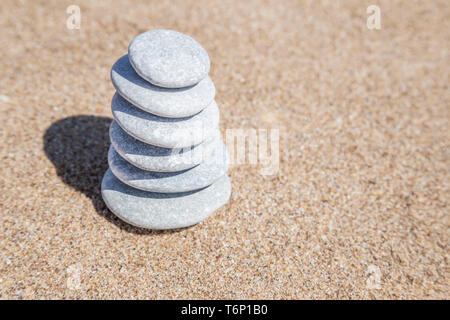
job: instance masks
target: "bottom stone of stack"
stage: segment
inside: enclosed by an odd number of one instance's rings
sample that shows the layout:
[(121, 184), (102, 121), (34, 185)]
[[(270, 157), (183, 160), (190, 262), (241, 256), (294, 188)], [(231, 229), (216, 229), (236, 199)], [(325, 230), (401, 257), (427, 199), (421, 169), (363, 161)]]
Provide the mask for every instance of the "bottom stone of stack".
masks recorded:
[(208, 187), (198, 190), (179, 193), (158, 193), (139, 190), (131, 187), (125, 184), (115, 177), (109, 168), (104, 176), (101, 189), (103, 199), (110, 210), (121, 219), (134, 226), (151, 229), (170, 229), (187, 227), (197, 224), (206, 218), (226, 203), (229, 199), (231, 192), (231, 186), (229, 178), (225, 175)]

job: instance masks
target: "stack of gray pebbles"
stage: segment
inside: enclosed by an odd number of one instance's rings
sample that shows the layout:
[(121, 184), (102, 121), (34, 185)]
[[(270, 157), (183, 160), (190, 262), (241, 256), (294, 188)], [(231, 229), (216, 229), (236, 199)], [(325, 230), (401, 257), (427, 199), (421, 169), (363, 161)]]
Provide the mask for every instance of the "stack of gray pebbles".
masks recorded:
[(111, 107), (114, 119), (110, 127), (111, 146), (108, 155), (109, 168), (105, 174), (102, 183), (102, 196), (109, 209), (120, 218), (135, 226), (152, 229), (168, 229), (186, 227), (199, 223), (228, 201), (232, 189), (227, 175), (228, 161), (227, 150), (221, 139), (219, 128), (219, 110), (215, 100), (215, 87), (209, 76), (210, 62), (208, 54), (200, 44), (189, 36), (170, 30), (152, 30), (137, 36), (129, 45), (128, 54), (120, 58), (112, 67), (111, 80), (117, 91), (112, 99)]

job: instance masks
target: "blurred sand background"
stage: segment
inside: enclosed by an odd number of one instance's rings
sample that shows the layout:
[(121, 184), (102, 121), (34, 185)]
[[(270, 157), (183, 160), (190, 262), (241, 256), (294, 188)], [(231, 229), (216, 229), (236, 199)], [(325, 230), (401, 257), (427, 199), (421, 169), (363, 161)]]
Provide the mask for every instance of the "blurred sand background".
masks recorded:
[[(270, 1), (16, 1), (2, 0), (0, 6), (0, 140), (0, 298), (284, 298), (398, 298), (449, 298), (449, 189), (450, 185), (449, 124), (450, 99), (449, 82), (450, 5), (448, 1)], [(136, 229), (118, 220), (106, 208), (100, 196), (100, 180), (107, 167), (108, 127), (111, 120), (110, 103), (114, 90), (108, 76), (112, 64), (127, 51), (128, 43), (138, 34), (153, 28), (174, 29), (191, 35), (203, 45), (211, 57), (211, 76), (216, 86), (222, 128), (278, 128), (280, 132), (280, 171), (274, 176), (261, 176), (259, 166), (246, 165), (230, 168), (233, 190), (230, 202), (198, 226), (173, 232), (155, 232)], [(366, 29), (366, 7), (377, 3), (381, 9), (381, 30)], [(73, 3), (81, 7), (81, 29), (66, 29), (66, 8)]]

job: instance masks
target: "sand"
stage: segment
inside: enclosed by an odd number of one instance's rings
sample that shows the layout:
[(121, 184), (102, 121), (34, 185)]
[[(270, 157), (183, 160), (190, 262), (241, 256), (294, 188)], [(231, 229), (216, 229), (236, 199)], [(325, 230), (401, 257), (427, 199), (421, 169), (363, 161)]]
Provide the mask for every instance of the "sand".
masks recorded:
[[(366, 29), (366, 8), (374, 1), (153, 1), (77, 2), (81, 9), (81, 29), (66, 29), (67, 9), (72, 1), (2, 1), (0, 8), (0, 138), (0, 299), (30, 298), (146, 298), (233, 298), (290, 299), (294, 298), (367, 299), (377, 298), (412, 299), (449, 298), (449, 193), (450, 182), (449, 127), (450, 112), (449, 69), (450, 13), (449, 1), (379, 1), (382, 17), (381, 30)], [(127, 51), (128, 43), (139, 33), (156, 28), (174, 29), (192, 36), (206, 48), (212, 61), (210, 75), (215, 84), (221, 115), (221, 129), (276, 128), (280, 134), (280, 160), (277, 175), (261, 175), (261, 165), (245, 164), (231, 167), (232, 193), (230, 202), (202, 223), (191, 228), (166, 232), (144, 231), (125, 224), (108, 211), (100, 196), (100, 181), (107, 168), (108, 127), (111, 120), (110, 101), (115, 91), (108, 77), (112, 64)]]

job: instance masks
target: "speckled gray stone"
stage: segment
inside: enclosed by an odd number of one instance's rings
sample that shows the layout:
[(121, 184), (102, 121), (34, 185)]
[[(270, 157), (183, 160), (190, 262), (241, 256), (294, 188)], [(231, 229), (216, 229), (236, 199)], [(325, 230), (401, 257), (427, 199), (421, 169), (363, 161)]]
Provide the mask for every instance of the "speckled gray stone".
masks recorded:
[(102, 181), (102, 195), (105, 202), (109, 209), (121, 219), (135, 226), (150, 229), (168, 229), (188, 227), (196, 224), (202, 221), (227, 202), (231, 193), (231, 186), (228, 176), (224, 175), (213, 184), (206, 188), (194, 191), (182, 193), (171, 193), (171, 194), (147, 192), (135, 189), (126, 185), (116, 178), (110, 170), (107, 170)]
[(126, 160), (133, 165), (142, 169), (146, 170), (162, 172), (168, 172), (179, 171), (191, 168), (200, 163), (212, 153), (224, 146), (220, 139), (220, 132), (218, 129), (213, 138), (196, 146), (179, 149), (171, 149), (154, 146), (147, 144), (135, 139), (129, 135), (114, 121), (110, 124), (110, 140), (116, 151)]
[(167, 30), (152, 30), (141, 34), (132, 40), (128, 48), (129, 60), (135, 70), (141, 77), (157, 86), (172, 88), (179, 88), (194, 85), (206, 77), (210, 69), (210, 60), (206, 51), (197, 41), (190, 37), (177, 31)]
[(183, 88), (176, 89), (164, 88), (155, 86), (141, 78), (135, 71), (129, 61), (127, 54), (118, 60), (111, 69), (111, 80), (117, 91), (120, 95), (134, 105), (143, 110), (162, 117), (177, 118), (191, 116), (201, 111), (213, 101), (215, 94), (215, 88), (213, 83), (208, 76), (195, 85)]
[(121, 127), (124, 130), (135, 138), (149, 144), (166, 148), (182, 148), (198, 144), (206, 140), (214, 135), (218, 128), (219, 120), (219, 112), (217, 104), (213, 101), (209, 106), (194, 116), (182, 118), (165, 118), (150, 114), (134, 106), (116, 93), (112, 100), (111, 107), (114, 118)]
[(226, 147), (222, 144), (222, 148), (220, 154), (211, 156), (214, 161), (207, 160), (190, 169), (174, 172), (162, 172), (148, 171), (135, 167), (119, 155), (111, 145), (108, 155), (108, 161), (110, 169), (118, 179), (131, 187), (146, 191), (166, 193), (173, 193), (190, 191), (199, 189), (207, 186), (211, 184), (222, 176), (226, 174), (228, 166), (228, 158), (226, 152)]

